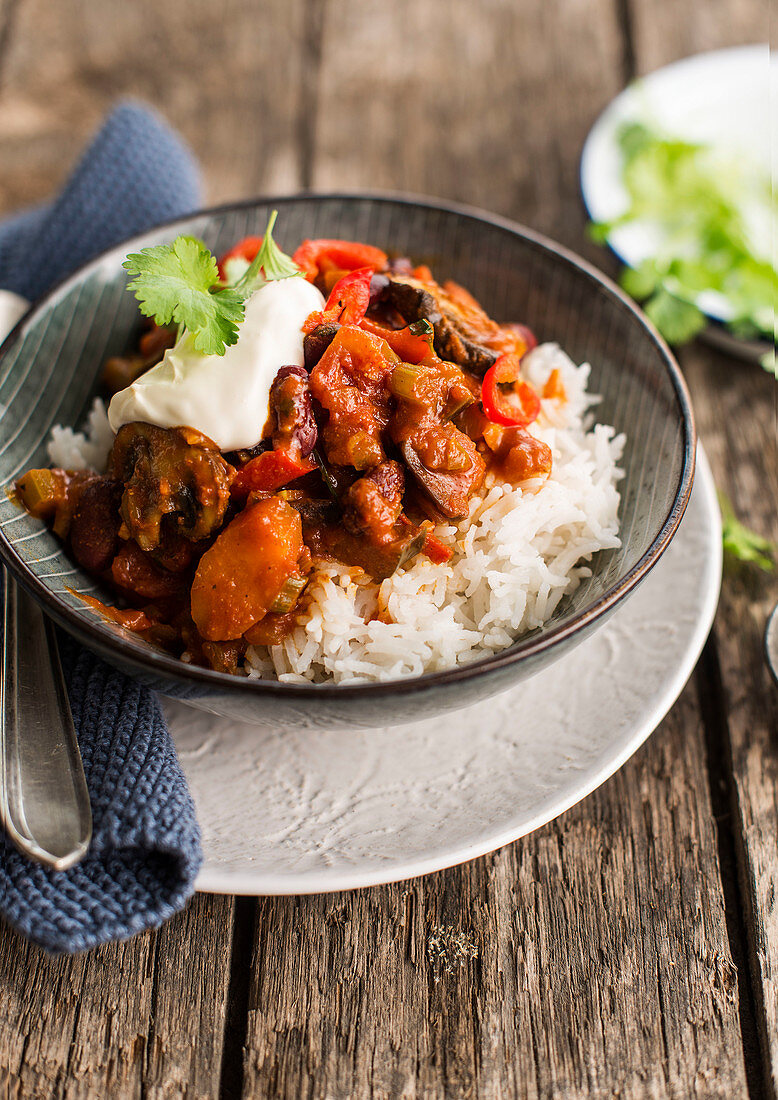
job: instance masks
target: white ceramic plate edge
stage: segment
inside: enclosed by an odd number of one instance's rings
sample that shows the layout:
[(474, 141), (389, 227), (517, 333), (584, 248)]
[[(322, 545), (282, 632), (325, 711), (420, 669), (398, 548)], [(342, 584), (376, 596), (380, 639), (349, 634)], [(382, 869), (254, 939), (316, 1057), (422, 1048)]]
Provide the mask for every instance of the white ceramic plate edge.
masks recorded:
[(713, 478), (704, 451), (699, 446), (695, 487), (701, 495), (709, 527), (710, 579), (701, 599), (695, 624), (683, 654), (664, 687), (611, 757), (597, 769), (592, 771), (580, 785), (544, 807), (542, 812), (522, 822), (522, 827), (499, 830), (475, 843), (439, 850), (429, 858), (421, 857), (376, 868), (279, 874), (260, 872), (225, 871), (206, 863), (197, 879), (196, 888), (199, 892), (259, 896), (303, 895), (355, 889), (410, 879), (470, 861), (515, 841), (548, 823), (585, 798), (612, 776), (635, 752), (662, 720), (675, 702), (693, 671), (711, 628), (718, 602), (722, 571), (721, 521)]

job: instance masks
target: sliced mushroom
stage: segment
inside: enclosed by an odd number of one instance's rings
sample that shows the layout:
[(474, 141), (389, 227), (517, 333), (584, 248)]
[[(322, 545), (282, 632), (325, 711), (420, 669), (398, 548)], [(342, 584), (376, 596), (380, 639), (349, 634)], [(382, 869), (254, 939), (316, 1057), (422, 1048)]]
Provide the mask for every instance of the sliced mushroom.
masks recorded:
[(163, 516), (174, 516), (179, 533), (193, 542), (207, 537), (221, 526), (229, 500), (229, 488), (234, 471), (222, 457), (213, 441), (190, 428), (163, 429), (146, 423), (134, 422), (122, 427), (117, 435), (109, 460), (108, 474), (126, 485), (121, 502), (122, 536), (132, 537), (143, 550), (154, 550), (160, 543)]
[(384, 300), (390, 303), (408, 324), (425, 318), (433, 326), (435, 350), (442, 359), (455, 363), (482, 377), (496, 360), (499, 353), (492, 350), (479, 340), (480, 334), (459, 304), (440, 287), (410, 278), (393, 276), (384, 294)]
[[(408, 469), (442, 514), (450, 518), (461, 518), (468, 515), (470, 497), (482, 484), (485, 468), (483, 460), (470, 439), (451, 425), (447, 424), (423, 427), (410, 438), (400, 442), (400, 449)], [(455, 453), (448, 460), (436, 461), (430, 457), (430, 452), (440, 451), (444, 455), (446, 451), (438, 444), (444, 428), (450, 436), (441, 442), (450, 444), (449, 449)], [(431, 439), (433, 433), (438, 438)]]

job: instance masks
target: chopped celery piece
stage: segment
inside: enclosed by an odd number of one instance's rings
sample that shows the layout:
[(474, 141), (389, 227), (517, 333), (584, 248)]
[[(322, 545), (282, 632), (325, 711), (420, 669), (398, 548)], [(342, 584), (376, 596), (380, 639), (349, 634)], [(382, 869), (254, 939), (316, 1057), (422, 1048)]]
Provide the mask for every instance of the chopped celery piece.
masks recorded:
[(269, 610), (274, 613), (284, 614), (292, 610), (307, 583), (307, 578), (296, 576), (290, 576), (285, 582)]

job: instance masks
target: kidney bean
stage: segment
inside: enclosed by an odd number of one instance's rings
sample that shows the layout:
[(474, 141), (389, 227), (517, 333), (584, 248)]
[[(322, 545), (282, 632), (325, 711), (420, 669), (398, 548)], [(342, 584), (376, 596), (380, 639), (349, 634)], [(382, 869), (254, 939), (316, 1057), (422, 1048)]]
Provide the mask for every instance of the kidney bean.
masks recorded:
[(111, 565), (113, 583), (134, 597), (146, 600), (155, 600), (179, 595), (187, 590), (189, 578), (184, 574), (178, 574), (169, 572), (156, 563), (149, 554), (142, 551), (134, 541), (130, 540), (121, 544), (120, 548)]
[(379, 302), (384, 296), (389, 286), (390, 280), (387, 275), (379, 274), (374, 274), (371, 279), (370, 286), (370, 307)]
[(117, 550), (119, 529), (121, 521), (119, 510), (122, 488), (121, 482), (106, 478), (97, 478), (87, 483), (81, 492), (70, 524), (70, 539), (72, 551), (77, 561), (88, 571), (99, 574), (109, 567)]
[(388, 261), (387, 270), (392, 274), (406, 276), (412, 276), (414, 265), (410, 259), (406, 257), (396, 257)]
[(303, 340), (305, 367), (309, 373), (318, 363), (341, 327), (337, 322), (317, 325)]
[(299, 445), (300, 455), (305, 458), (314, 450), (318, 436), (318, 430), (313, 411), (311, 393), (306, 370), (301, 366), (294, 365), (281, 367), (276, 375), (270, 390), (270, 413), (275, 416), (276, 424), (272, 434), (274, 449), (290, 449), (295, 443)]

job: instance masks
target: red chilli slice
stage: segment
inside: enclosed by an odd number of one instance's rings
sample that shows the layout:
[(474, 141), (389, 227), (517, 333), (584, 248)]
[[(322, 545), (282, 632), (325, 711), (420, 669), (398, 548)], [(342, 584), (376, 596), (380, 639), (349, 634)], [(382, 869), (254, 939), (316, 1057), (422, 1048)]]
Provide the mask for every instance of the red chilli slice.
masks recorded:
[(514, 354), (507, 354), (500, 357), (486, 373), (483, 379), (481, 391), (481, 398), (485, 414), (492, 422), (505, 426), (525, 427), (534, 421), (539, 414), (541, 405), (539, 396), (531, 385), (520, 377), (520, 358)]

